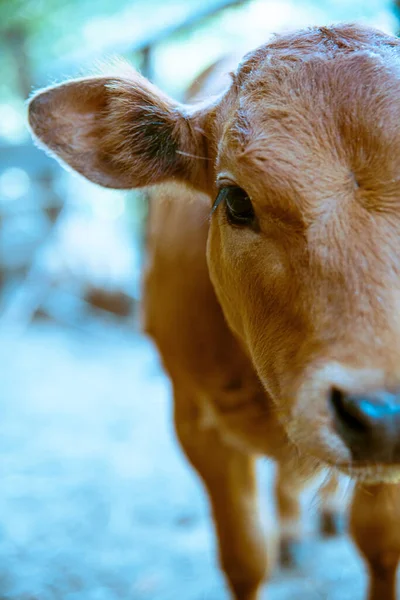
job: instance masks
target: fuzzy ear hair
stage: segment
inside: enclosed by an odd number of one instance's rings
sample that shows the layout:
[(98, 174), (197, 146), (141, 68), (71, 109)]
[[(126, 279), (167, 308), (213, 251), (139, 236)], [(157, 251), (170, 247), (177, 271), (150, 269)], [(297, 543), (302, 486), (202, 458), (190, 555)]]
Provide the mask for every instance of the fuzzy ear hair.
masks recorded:
[(204, 160), (196, 160), (196, 156), (206, 157), (207, 149), (201, 125), (202, 118), (193, 111), (190, 117), (183, 107), (175, 103), (144, 78), (133, 70), (122, 77), (93, 77), (74, 80), (37, 92), (29, 102), (29, 124), (37, 140), (64, 162), (91, 181), (106, 187), (126, 189), (151, 185), (170, 179), (182, 179), (201, 189), (206, 167)]

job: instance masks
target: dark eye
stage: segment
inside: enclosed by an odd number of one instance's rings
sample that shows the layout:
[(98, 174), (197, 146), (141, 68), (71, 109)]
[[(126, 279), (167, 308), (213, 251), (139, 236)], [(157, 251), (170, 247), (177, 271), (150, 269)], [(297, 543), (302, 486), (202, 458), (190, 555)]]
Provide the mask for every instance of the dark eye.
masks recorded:
[(235, 225), (249, 225), (253, 223), (255, 217), (253, 207), (250, 199), (245, 190), (237, 186), (227, 186), (220, 189), (214, 204), (213, 210), (215, 210), (220, 203), (224, 201), (226, 206), (226, 212), (229, 222)]

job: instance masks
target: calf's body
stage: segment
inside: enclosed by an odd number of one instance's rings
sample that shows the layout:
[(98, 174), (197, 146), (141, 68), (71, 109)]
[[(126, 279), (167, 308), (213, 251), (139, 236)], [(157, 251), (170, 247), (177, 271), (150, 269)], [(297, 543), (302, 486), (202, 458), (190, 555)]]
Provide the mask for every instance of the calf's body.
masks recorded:
[[(260, 521), (255, 473), (255, 459), (267, 455), (278, 462), (276, 489), (277, 506), (280, 518), (280, 550), (282, 563), (289, 565), (298, 560), (296, 554), (302, 533), (299, 494), (320, 468), (318, 462), (305, 456), (301, 457), (289, 440), (277, 416), (275, 407), (261, 385), (251, 361), (228, 326), (210, 280), (206, 259), (206, 249), (210, 209), (207, 197), (180, 184), (169, 184), (150, 191), (150, 213), (148, 229), (147, 264), (144, 277), (143, 320), (145, 330), (155, 342), (173, 385), (175, 428), (182, 448), (205, 484), (210, 500), (219, 541), (220, 561), (236, 598), (256, 598), (261, 585), (275, 562), (274, 540), (267, 546), (267, 538)], [(332, 504), (336, 490), (334, 485), (329, 494), (321, 495), (322, 517), (330, 520), (339, 508), (336, 503)], [(269, 545), (269, 561), (266, 551)]]
[[(225, 92), (202, 105), (184, 106), (175, 103), (134, 72), (72, 81), (40, 92), (30, 102), (30, 123), (35, 136), (54, 153), (86, 177), (105, 186), (119, 188), (151, 186), (151, 208), (144, 293), (145, 330), (154, 338), (173, 384), (176, 431), (182, 447), (206, 486), (218, 538), (220, 561), (235, 600), (257, 600), (270, 564), (259, 520), (254, 458), (267, 454), (279, 463), (276, 490), (280, 518), (282, 558), (290, 559), (300, 532), (298, 494), (306, 482), (323, 468), (343, 471), (357, 481), (350, 521), (352, 535), (368, 565), (370, 575), (369, 600), (395, 600), (395, 575), (400, 553), (400, 528), (398, 521), (400, 494), (400, 271), (400, 53), (398, 39), (368, 29), (342, 26), (329, 28), (316, 28), (279, 38), (248, 55), (239, 66)], [(333, 478), (322, 493), (328, 518), (336, 483)]]

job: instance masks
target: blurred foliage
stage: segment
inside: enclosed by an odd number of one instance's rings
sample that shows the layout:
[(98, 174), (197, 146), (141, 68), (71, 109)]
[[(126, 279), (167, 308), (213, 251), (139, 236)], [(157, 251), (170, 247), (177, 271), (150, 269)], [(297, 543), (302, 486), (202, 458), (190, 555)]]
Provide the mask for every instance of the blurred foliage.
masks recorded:
[[(31, 88), (33, 76), (42, 60), (51, 61), (72, 48), (79, 45), (82, 32), (82, 25), (89, 21), (93, 16), (93, 11), (98, 15), (106, 15), (115, 12), (115, 2), (111, 0), (96, 0), (95, 7), (92, 0), (23, 0), (1, 0), (0, 5), (0, 70), (3, 75), (0, 85), (0, 97), (6, 101), (15, 101), (18, 96), (26, 96)], [(129, 1), (119, 0), (119, 9)]]
[[(82, 56), (94, 50), (101, 37), (107, 38), (113, 29), (114, 40), (127, 24), (132, 30), (132, 38), (143, 28), (157, 28), (160, 20), (174, 19), (176, 10), (183, 7), (189, 13), (207, 4), (207, 0), (117, 0), (33, 0), (0, 0), (0, 70), (3, 76), (0, 82), (0, 102), (17, 104), (29, 94), (32, 87), (46, 83), (47, 70), (51, 73), (50, 77), (65, 76), (63, 59), (78, 53), (79, 63)], [(190, 76), (202, 65), (201, 57), (205, 55), (209, 59), (235, 45), (249, 28), (268, 30), (271, 22), (277, 22), (276, 15), (281, 14), (287, 21), (291, 11), (295, 22), (304, 15), (311, 24), (314, 16), (326, 14), (339, 19), (347, 18), (352, 20), (364, 13), (376, 14), (388, 6), (390, 0), (325, 0), (321, 2), (310, 0), (295, 3), (286, 1), (249, 0), (243, 2), (242, 7), (236, 7), (200, 23), (190, 32), (180, 32), (174, 36), (179, 48), (180, 62), (195, 64)], [(198, 46), (194, 52), (190, 52), (188, 37), (197, 38)], [(171, 38), (162, 42), (163, 47), (160, 54), (166, 56), (165, 47), (170, 47)], [(188, 79), (189, 69), (180, 63), (184, 78)], [(252, 15), (247, 24), (245, 14)], [(186, 51), (182, 53), (182, 48), (186, 43)], [(165, 72), (165, 61), (161, 70)], [(60, 74), (56, 71), (60, 65)]]

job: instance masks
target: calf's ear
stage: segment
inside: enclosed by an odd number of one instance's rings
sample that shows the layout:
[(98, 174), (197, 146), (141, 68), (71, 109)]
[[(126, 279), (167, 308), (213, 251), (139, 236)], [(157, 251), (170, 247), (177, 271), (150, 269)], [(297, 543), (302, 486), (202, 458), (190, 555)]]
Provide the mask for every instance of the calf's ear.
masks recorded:
[(205, 112), (200, 111), (189, 114), (185, 108), (175, 103), (134, 70), (124, 77), (93, 77), (74, 80), (40, 91), (32, 97), (29, 103), (29, 124), (39, 144), (44, 146), (59, 159), (90, 180), (105, 187), (124, 189), (152, 185), (171, 179), (178, 179), (186, 181), (199, 189), (203, 189), (207, 166), (207, 145), (203, 127)]

